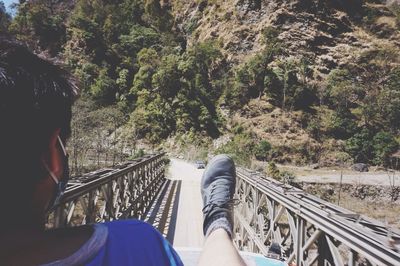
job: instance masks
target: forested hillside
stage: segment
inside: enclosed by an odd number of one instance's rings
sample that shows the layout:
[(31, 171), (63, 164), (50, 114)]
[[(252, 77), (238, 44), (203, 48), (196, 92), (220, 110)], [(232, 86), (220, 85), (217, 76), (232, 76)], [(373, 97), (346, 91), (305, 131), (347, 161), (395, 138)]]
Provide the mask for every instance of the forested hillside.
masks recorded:
[(74, 109), (74, 128), (70, 145), (76, 169), (89, 150), (95, 150), (97, 154), (105, 153), (117, 160), (128, 151), (135, 151), (136, 143), (147, 144), (150, 148), (161, 147), (172, 150), (195, 149), (201, 157), (202, 151), (231, 153), (244, 163), (252, 159), (301, 164), (318, 162), (323, 165), (362, 162), (378, 165), (390, 165), (390, 154), (398, 150), (400, 138), (400, 7), (395, 3), (377, 0), (272, 0), (189, 1), (123, 0), (64, 1), (50, 0), (21, 1), (16, 6), (16, 15), (12, 19), (0, 5), (0, 30), (13, 35), (44, 57), (65, 65), (79, 81), (81, 96)]

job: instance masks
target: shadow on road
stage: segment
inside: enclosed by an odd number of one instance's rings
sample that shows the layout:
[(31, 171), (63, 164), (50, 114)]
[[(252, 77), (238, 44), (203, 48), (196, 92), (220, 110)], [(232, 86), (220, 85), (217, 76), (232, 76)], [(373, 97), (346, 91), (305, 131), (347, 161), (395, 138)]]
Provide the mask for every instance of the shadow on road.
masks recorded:
[(145, 221), (153, 225), (160, 233), (164, 235), (171, 244), (172, 246), (173, 242), (175, 233), (177, 217), (179, 202), (179, 195), (180, 195), (182, 180), (171, 180), (167, 179), (161, 189), (158, 196), (150, 208), (150, 209), (146, 216)]

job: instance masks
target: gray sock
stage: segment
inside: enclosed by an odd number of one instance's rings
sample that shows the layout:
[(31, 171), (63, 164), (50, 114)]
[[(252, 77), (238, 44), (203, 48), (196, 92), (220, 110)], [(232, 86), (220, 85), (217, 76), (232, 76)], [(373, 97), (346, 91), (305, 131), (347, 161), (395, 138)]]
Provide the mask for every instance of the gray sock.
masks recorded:
[(209, 223), (208, 228), (207, 226), (205, 237), (207, 237), (211, 234), (210, 233), (217, 229), (224, 229), (228, 234), (231, 239), (232, 237), (233, 228), (231, 222), (224, 216), (217, 218)]

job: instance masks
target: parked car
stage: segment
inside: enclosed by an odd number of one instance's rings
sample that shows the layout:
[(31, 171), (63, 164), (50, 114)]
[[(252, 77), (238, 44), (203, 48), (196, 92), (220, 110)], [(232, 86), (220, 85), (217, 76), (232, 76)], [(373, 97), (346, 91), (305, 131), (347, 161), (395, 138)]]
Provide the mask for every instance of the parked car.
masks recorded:
[(195, 162), (196, 168), (199, 169), (204, 169), (205, 167), (205, 162), (200, 160), (196, 161)]

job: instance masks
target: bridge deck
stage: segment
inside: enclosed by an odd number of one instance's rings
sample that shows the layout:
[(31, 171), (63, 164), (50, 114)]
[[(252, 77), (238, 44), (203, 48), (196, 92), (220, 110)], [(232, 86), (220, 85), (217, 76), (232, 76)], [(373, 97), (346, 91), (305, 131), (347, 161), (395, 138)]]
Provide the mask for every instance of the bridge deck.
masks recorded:
[(173, 180), (181, 180), (181, 189), (179, 197), (179, 205), (177, 213), (176, 228), (173, 243), (174, 247), (202, 247), (203, 243), (202, 222), (202, 205), (200, 191), (200, 183), (203, 169), (196, 169), (193, 165), (183, 161), (174, 159), (171, 159), (171, 162), (167, 176)]
[(199, 248), (203, 246), (202, 219), (202, 205), (200, 191), (200, 183), (203, 169), (197, 169), (191, 164), (181, 160), (175, 159), (171, 159), (171, 163), (166, 174), (167, 180), (160, 189), (158, 194), (145, 217), (145, 221), (151, 224), (163, 234), (174, 247)]

